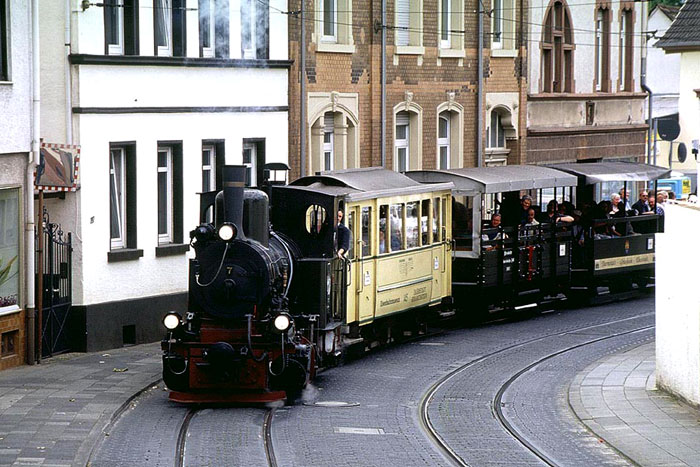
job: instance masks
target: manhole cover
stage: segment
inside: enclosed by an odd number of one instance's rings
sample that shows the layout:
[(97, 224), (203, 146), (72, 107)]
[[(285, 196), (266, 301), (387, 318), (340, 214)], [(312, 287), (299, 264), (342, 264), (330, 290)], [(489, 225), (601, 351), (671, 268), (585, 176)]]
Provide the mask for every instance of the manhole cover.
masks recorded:
[(318, 401), (313, 403), (304, 403), (304, 405), (311, 406), (324, 407), (328, 407), (332, 408), (337, 407), (355, 407), (361, 405), (358, 403), (349, 402), (335, 401)]

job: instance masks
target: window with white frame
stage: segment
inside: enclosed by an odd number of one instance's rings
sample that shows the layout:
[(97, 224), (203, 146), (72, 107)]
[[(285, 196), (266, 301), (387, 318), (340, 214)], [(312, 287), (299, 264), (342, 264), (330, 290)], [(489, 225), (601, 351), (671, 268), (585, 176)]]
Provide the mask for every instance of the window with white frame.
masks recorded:
[(329, 42), (333, 43), (337, 42), (338, 4), (337, 0), (322, 0), (322, 17), (323, 25), (322, 36), (321, 40), (324, 42)]
[(199, 0), (198, 8), (199, 12), (199, 27), (200, 41), (201, 57), (215, 57), (215, 47), (216, 11), (215, 0)]
[(633, 10), (629, 9), (625, 9), (621, 11), (620, 20), (619, 49), (620, 62), (619, 69), (619, 89), (622, 91), (632, 91), (633, 83), (633, 66), (634, 46), (633, 42), (634, 38), (634, 31)]
[(610, 49), (610, 10), (606, 8), (598, 8), (596, 11), (596, 17), (595, 58), (596, 62), (595, 75), (595, 91), (609, 92)]
[(495, 111), (491, 111), (491, 115), (489, 128), (487, 130), (488, 137), (487, 142), (487, 148), (505, 148), (505, 134), (501, 116), (499, 112)]
[(492, 48), (503, 48), (503, 0), (493, 0), (492, 23)]
[[(513, 0), (493, 0), (492, 4), (491, 23), (491, 49), (498, 51), (502, 50), (513, 51), (515, 48), (515, 4)], [(504, 52), (496, 52), (497, 55)]]
[(440, 16), (441, 20), (440, 29), (440, 47), (445, 48), (451, 48), (451, 15), (452, 11), (451, 6), (451, 0), (440, 0), (441, 9)]
[(20, 279), (24, 266), (21, 261), (20, 250), (20, 231), (21, 226), (19, 214), (20, 198), (20, 190), (16, 188), (4, 189), (0, 190), (0, 312), (13, 311), (19, 308), (20, 299)]
[(203, 145), (202, 150), (202, 192), (216, 191), (216, 149), (214, 145)]
[(172, 18), (172, 0), (154, 0), (155, 41), (157, 56), (169, 56), (173, 55), (173, 34), (172, 27), (173, 23)]
[(173, 152), (171, 147), (159, 147), (158, 150), (157, 186), (158, 194), (158, 239), (160, 244), (169, 243), (173, 243)]
[(334, 169), (334, 115), (331, 111), (324, 114), (323, 152), (323, 170), (329, 171)]
[(451, 138), (450, 117), (450, 112), (445, 111), (445, 112), (440, 113), (438, 120), (438, 169), (450, 169), (450, 142)]
[(243, 163), (246, 169), (246, 176), (245, 185), (248, 187), (252, 187), (257, 186), (257, 144), (250, 142), (243, 143), (243, 153), (242, 157)]
[(422, 46), (422, 0), (395, 0), (395, 27), (394, 31), (395, 37), (395, 45), (401, 47), (406, 47), (411, 46), (415, 47)]
[(120, 147), (113, 147), (110, 151), (110, 236), (112, 249), (125, 248), (127, 244), (126, 239), (126, 158), (125, 149)]
[(105, 37), (107, 49), (107, 53), (117, 55), (124, 53), (124, 0), (104, 0), (104, 15)]
[(395, 155), (394, 168), (399, 172), (405, 172), (409, 170), (410, 160), (410, 118), (409, 113), (405, 111), (401, 111), (396, 114), (395, 119)]

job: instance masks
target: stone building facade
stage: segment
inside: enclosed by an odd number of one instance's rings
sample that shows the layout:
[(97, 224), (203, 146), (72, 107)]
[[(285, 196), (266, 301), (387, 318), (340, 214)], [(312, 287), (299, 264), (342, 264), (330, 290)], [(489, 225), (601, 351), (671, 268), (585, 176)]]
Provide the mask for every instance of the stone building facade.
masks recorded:
[[(395, 0), (386, 2), (387, 24), (382, 25), (381, 1), (311, 0), (305, 2), (305, 22), (306, 57), (304, 70), (306, 119), (301, 123), (300, 66), (300, 2), (294, 0), (289, 3), (290, 58), (294, 63), (290, 75), (289, 97), (290, 107), (289, 131), (291, 178), (319, 171), (382, 165), (381, 144), (381, 27), (386, 27), (386, 116), (385, 167), (400, 171), (420, 169), (472, 167), (477, 165), (478, 72), (477, 1), (466, 0)], [(519, 40), (523, 18), (513, 1), (485, 3), (485, 11), (497, 10), (500, 14), (484, 15), (484, 80), (482, 114), (483, 161), (487, 164), (520, 163), (525, 150), (524, 133), (525, 79), (526, 43)], [(300, 133), (306, 138), (306, 167), (300, 167)]]
[(595, 2), (584, 0), (533, 0), (530, 5), (529, 26), (529, 66), (527, 118), (528, 127), (526, 163), (545, 163), (611, 159), (641, 161), (646, 152), (645, 94), (641, 88), (641, 52), (644, 41), (642, 30), (643, 3), (612, 0), (599, 0)]

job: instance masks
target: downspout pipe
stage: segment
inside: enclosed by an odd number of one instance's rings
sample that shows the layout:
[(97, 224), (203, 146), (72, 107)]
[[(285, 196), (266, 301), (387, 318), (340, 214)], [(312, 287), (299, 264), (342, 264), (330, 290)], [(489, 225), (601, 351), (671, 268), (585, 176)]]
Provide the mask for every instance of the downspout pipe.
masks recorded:
[(31, 6), (32, 62), (32, 132), (31, 151), (28, 157), (25, 188), (26, 212), (25, 232), (26, 266), (26, 295), (27, 331), (27, 363), (33, 365), (36, 361), (35, 331), (36, 327), (35, 291), (35, 243), (34, 174), (37, 162), (40, 157), (40, 53), (39, 30), (39, 0), (32, 0)]
[(652, 154), (652, 150), (653, 124), (652, 111), (653, 107), (652, 103), (653, 93), (651, 89), (647, 86), (645, 82), (644, 75), (642, 75), (642, 82), (641, 86), (642, 90), (648, 94), (648, 124), (647, 147), (647, 159), (646, 157), (647, 164), (651, 164)]
[(484, 69), (483, 58), (483, 41), (484, 29), (483, 20), (484, 10), (482, 1), (478, 0), (478, 44), (477, 48), (478, 60), (478, 65), (477, 69), (478, 74), (477, 111), (477, 127), (476, 131), (477, 147), (477, 167), (483, 167), (483, 144), (482, 140), (483, 126), (483, 121), (484, 117), (483, 112), (483, 89), (484, 85), (483, 80)]
[(385, 168), (386, 166), (386, 33), (387, 19), (386, 8), (387, 10), (386, 0), (382, 0), (381, 3), (382, 14), (381, 35), (381, 109), (380, 118), (381, 122), (380, 131), (380, 142), (381, 166)]

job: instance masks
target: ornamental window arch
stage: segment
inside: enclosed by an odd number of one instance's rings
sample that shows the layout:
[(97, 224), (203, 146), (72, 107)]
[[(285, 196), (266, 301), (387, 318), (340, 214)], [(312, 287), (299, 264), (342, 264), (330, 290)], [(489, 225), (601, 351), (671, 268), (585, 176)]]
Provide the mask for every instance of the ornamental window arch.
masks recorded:
[(565, 0), (552, 0), (547, 8), (543, 25), (540, 45), (541, 59), (540, 90), (546, 93), (574, 93), (574, 54), (575, 48), (573, 24), (569, 8)]

